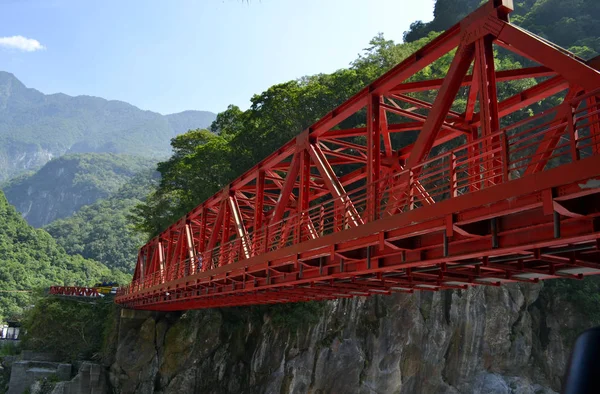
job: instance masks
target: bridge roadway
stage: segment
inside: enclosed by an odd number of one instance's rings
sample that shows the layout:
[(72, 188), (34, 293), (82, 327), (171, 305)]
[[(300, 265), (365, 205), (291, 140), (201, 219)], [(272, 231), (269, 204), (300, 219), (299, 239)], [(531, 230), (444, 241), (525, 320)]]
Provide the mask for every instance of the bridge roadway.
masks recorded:
[[(576, 278), (600, 272), (600, 59), (584, 60), (510, 23), (511, 1), (497, 0), (487, 3), (368, 86), (203, 203), (140, 249), (132, 284), (119, 290), (115, 302), (132, 309), (175, 310), (330, 299), (422, 290), (465, 289), (475, 285), (499, 286), (511, 282), (533, 282), (554, 278)], [(451, 65), (445, 79), (415, 81), (412, 77), (453, 49)], [(494, 57), (498, 47), (529, 59), (529, 66), (512, 70), (495, 70)], [(498, 88), (503, 83), (527, 78), (533, 84), (510, 97), (498, 99)], [(458, 96), (467, 101), (462, 106), (455, 100)]]

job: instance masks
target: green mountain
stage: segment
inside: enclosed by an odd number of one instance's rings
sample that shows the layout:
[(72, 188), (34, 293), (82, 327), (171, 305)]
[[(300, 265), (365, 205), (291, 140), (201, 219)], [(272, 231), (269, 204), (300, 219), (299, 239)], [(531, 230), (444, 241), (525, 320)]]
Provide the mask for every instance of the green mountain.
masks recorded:
[(152, 170), (145, 170), (125, 183), (119, 190), (106, 198), (84, 207), (70, 217), (54, 221), (45, 228), (69, 254), (79, 254), (86, 258), (101, 262), (110, 268), (117, 268), (125, 272), (133, 272), (137, 259), (137, 249), (147, 241), (142, 234), (134, 231), (129, 222), (129, 218), (134, 207), (145, 199), (149, 192), (155, 188), (158, 181), (158, 174)]
[(29, 305), (30, 293), (17, 291), (29, 290), (52, 285), (89, 285), (104, 278), (119, 281), (123, 283), (128, 280), (128, 276), (117, 270), (111, 270), (102, 264), (79, 256), (69, 256), (46, 231), (29, 226), (14, 207), (10, 205), (2, 192), (0, 192), (0, 248), (0, 321), (20, 315), (25, 307)]
[(9, 72), (0, 72), (0, 181), (8, 179), (25, 171), (40, 167), (52, 158), (71, 153), (101, 152), (134, 154), (149, 157), (163, 157), (169, 154), (169, 140), (176, 135), (190, 128), (208, 127), (215, 118), (215, 114), (204, 111), (190, 111), (164, 116), (154, 112), (141, 110), (134, 106), (124, 102), (88, 96), (73, 97), (61, 93), (46, 95), (34, 89), (28, 88)]
[(123, 154), (99, 153), (66, 155), (48, 162), (38, 171), (32, 174), (23, 175), (12, 180), (3, 185), (3, 189), (9, 202), (16, 207), (31, 226), (41, 227), (55, 220), (70, 216), (84, 206), (89, 205), (116, 192), (137, 174), (142, 171), (155, 168), (156, 160)]

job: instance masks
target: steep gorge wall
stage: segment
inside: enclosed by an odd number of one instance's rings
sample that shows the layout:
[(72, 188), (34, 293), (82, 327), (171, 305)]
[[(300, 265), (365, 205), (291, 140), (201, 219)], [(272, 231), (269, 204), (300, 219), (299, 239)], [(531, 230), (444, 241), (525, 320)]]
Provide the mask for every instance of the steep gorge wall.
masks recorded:
[(306, 322), (296, 326), (276, 323), (271, 312), (252, 313), (250, 309), (234, 309), (189, 311), (184, 314), (152, 314), (143, 319), (122, 319), (116, 353), (110, 369), (110, 381), (118, 393), (430, 393), (504, 393), (537, 394), (558, 392), (575, 333), (589, 325), (588, 319), (568, 302), (539, 291), (542, 285), (513, 284), (502, 287), (484, 287), (432, 293), (426, 292), (332, 301), (319, 305), (320, 311), (313, 323)]

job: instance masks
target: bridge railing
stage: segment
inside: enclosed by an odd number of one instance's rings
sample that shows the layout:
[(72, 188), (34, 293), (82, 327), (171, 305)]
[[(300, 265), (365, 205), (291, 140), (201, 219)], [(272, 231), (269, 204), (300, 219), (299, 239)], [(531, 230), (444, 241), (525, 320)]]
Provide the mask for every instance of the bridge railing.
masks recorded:
[(302, 212), (290, 215), (279, 221), (222, 244), (211, 250), (198, 253), (197, 272), (189, 272), (190, 263), (188, 259), (146, 276), (119, 290), (118, 295), (124, 295), (202, 271), (206, 271), (251, 257), (284, 248), (288, 246), (344, 230), (360, 224), (409, 211), (491, 187), (531, 174), (576, 161), (600, 152), (600, 109), (599, 90), (562, 103), (555, 107), (507, 126), (495, 133), (439, 153), (435, 156), (415, 166), (383, 178), (373, 184), (364, 184), (337, 198), (326, 200)]

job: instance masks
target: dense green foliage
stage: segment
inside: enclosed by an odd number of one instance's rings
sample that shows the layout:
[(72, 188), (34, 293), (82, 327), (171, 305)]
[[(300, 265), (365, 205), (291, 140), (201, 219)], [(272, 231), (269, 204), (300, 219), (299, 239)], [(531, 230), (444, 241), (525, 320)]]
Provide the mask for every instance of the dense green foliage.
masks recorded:
[[(511, 15), (511, 22), (523, 27), (586, 58), (590, 58), (600, 53), (600, 37), (598, 33), (598, 25), (600, 21), (600, 3), (596, 0), (514, 0), (515, 11)], [(438, 0), (435, 5), (434, 12), (434, 19), (430, 22), (415, 21), (404, 35), (405, 41), (411, 42), (426, 36), (434, 31), (442, 31), (447, 29), (463, 18), (481, 4), (489, 0)]]
[(125, 272), (132, 272), (135, 266), (138, 248), (145, 242), (143, 235), (134, 231), (129, 220), (133, 208), (144, 200), (148, 193), (153, 190), (157, 182), (157, 173), (152, 170), (147, 170), (138, 174), (126, 183), (116, 192), (105, 199), (100, 200), (91, 205), (85, 206), (72, 216), (64, 219), (54, 221), (45, 228), (69, 254), (78, 254), (102, 263), (111, 268), (117, 268)]
[(555, 43), (562, 46), (587, 59), (600, 54), (600, 36), (597, 31), (600, 21), (600, 3), (596, 0), (528, 0), (517, 3), (517, 12), (513, 19), (514, 23), (518, 24)]
[(156, 160), (135, 156), (120, 154), (109, 154), (89, 153), (85, 154), (68, 155), (52, 160), (35, 173), (18, 177), (4, 184), (2, 188), (9, 202), (14, 205), (23, 215), (28, 223), (36, 227), (40, 227), (58, 219), (67, 217), (78, 211), (83, 206), (91, 204), (116, 192), (125, 184), (141, 171), (155, 168)]
[(129, 280), (129, 276), (115, 270), (111, 270), (99, 263), (79, 256), (69, 256), (46, 231), (30, 227), (14, 208), (7, 201), (2, 192), (0, 192), (0, 255), (0, 321), (20, 316), (24, 308), (31, 304), (30, 293), (13, 291), (18, 290), (29, 290), (48, 287), (52, 285), (89, 285), (103, 279), (125, 282)]
[[(404, 33), (404, 42), (411, 42), (426, 36), (431, 32), (435, 31), (439, 32), (444, 31), (462, 19), (475, 9), (480, 5), (489, 0), (437, 0), (434, 6), (434, 18), (431, 22), (416, 21), (411, 24), (409, 30)], [(520, 2), (517, 0), (516, 3)]]
[(116, 307), (112, 299), (101, 299), (93, 301), (83, 301), (47, 296), (38, 296), (35, 300), (35, 306), (26, 312), (22, 323), (24, 332), (22, 346), (27, 349), (56, 354), (61, 360), (70, 361), (85, 359), (98, 359), (103, 356), (102, 351), (113, 328), (113, 321)]
[(127, 103), (119, 101), (109, 101), (98, 97), (84, 96), (73, 97), (63, 94), (46, 95), (34, 89), (27, 88), (12, 74), (0, 71), (0, 181), (6, 179), (34, 166), (43, 165), (50, 157), (57, 157), (67, 153), (104, 152), (134, 154), (149, 157), (164, 157), (170, 153), (167, 143), (170, 138), (191, 128), (206, 127), (214, 120), (215, 115), (211, 112), (199, 111), (190, 111), (165, 116), (149, 111), (144, 111)]

